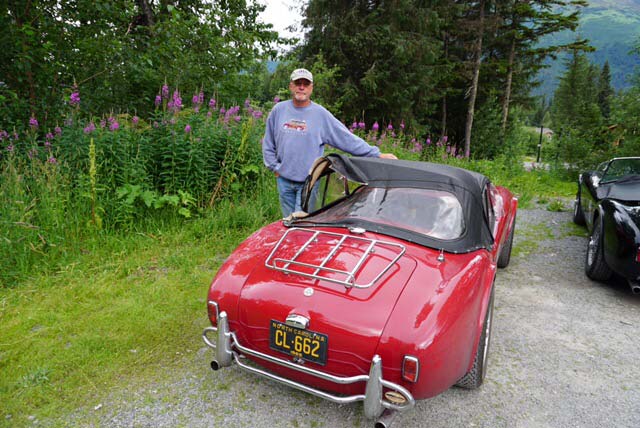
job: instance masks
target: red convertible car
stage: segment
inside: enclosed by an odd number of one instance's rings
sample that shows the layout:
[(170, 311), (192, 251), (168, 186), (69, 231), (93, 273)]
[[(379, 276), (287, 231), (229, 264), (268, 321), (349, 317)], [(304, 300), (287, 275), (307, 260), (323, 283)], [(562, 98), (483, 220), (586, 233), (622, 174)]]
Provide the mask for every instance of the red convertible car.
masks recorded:
[(303, 203), (305, 211), (262, 228), (243, 242), (229, 257), (212, 282), (208, 295), (208, 313), (212, 326), (204, 329), (203, 340), (215, 351), (212, 369), (235, 366), (337, 403), (363, 402), (364, 416), (376, 420), (376, 426), (389, 427), (396, 413), (413, 407), (415, 400), (432, 397), (455, 385), (467, 388), (479, 388), (485, 376), (492, 323), (495, 269), (509, 264), (518, 202), (508, 190), (494, 185), (483, 175), (458, 168), (431, 163), (354, 157), (332, 154), (317, 160), (306, 182)]

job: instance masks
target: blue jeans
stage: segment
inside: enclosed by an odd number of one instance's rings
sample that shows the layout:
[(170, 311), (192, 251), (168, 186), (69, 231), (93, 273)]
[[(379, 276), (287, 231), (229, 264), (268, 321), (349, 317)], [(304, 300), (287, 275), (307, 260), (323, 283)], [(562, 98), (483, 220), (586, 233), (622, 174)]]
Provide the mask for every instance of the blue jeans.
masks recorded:
[[(280, 176), (277, 179), (277, 187), (279, 195), (279, 199), (282, 212), (284, 218), (297, 211), (302, 211), (302, 200), (301, 200), (304, 182), (297, 182), (289, 180)], [(317, 182), (312, 191), (312, 194), (309, 201), (309, 211), (311, 212), (315, 210), (315, 203), (317, 196), (318, 187)]]

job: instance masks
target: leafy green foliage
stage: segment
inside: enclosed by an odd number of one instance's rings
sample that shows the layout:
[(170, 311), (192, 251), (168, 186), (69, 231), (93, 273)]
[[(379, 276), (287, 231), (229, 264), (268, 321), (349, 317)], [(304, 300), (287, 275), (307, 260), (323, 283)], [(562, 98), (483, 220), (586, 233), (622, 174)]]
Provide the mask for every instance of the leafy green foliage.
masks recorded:
[(247, 94), (260, 92), (252, 72), (260, 67), (257, 61), (274, 54), (273, 45), (278, 39), (277, 33), (258, 20), (258, 14), (265, 7), (254, 1), (213, 2), (201, 0), (152, 2), (147, 0), (133, 2), (124, 0), (106, 1), (75, 0), (62, 7), (55, 0), (35, 0), (30, 2), (8, 1), (0, 5), (0, 24), (3, 29), (0, 39), (3, 47), (0, 65), (0, 114), (0, 127), (7, 128), (16, 125), (34, 115), (44, 124), (54, 125), (61, 120), (60, 114), (74, 89), (81, 90), (84, 112), (121, 112), (122, 107), (142, 115), (150, 112), (154, 95), (169, 75), (181, 89), (203, 88), (232, 103), (241, 102)]

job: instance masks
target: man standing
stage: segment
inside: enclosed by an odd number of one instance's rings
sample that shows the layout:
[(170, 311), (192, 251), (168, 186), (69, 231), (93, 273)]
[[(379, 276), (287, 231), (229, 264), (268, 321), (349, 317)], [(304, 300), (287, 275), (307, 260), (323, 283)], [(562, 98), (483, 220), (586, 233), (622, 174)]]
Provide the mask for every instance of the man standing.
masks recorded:
[(377, 147), (369, 145), (362, 139), (351, 132), (325, 108), (311, 101), (310, 97), (313, 91), (313, 75), (308, 70), (301, 68), (293, 71), (290, 78), (289, 88), (293, 99), (275, 104), (268, 117), (262, 147), (264, 163), (276, 175), (279, 198), (283, 216), (287, 217), (292, 213), (301, 210), (301, 195), (304, 182), (315, 159), (323, 155), (325, 143), (355, 156), (376, 157), (391, 159), (397, 159), (395, 155), (388, 153), (381, 154)]

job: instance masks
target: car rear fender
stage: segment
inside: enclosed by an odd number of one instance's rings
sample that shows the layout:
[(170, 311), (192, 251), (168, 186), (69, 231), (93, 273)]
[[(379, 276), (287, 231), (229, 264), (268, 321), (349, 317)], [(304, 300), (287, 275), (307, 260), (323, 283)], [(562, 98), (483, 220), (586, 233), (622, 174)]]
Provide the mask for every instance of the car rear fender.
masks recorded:
[(238, 318), (238, 304), (243, 286), (250, 275), (259, 265), (255, 260), (263, 260), (265, 255), (277, 242), (281, 235), (284, 228), (280, 222), (276, 222), (258, 230), (237, 247), (220, 268), (211, 283), (208, 294), (208, 306), (209, 318), (213, 326), (216, 326), (216, 312), (226, 311), (233, 331), (233, 325)]
[[(484, 249), (468, 254), (445, 254), (445, 261), (438, 266), (423, 266), (418, 268), (399, 299), (386, 325), (375, 352), (382, 357), (385, 378), (389, 378), (409, 389), (417, 400), (432, 397), (455, 384), (471, 367), (480, 337), (497, 265), (492, 263), (490, 254)], [(417, 357), (420, 363), (419, 377), (417, 383), (410, 383), (402, 379), (402, 361), (405, 355)]]

